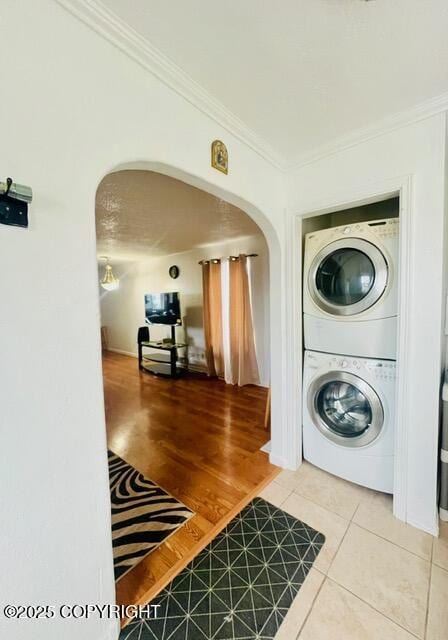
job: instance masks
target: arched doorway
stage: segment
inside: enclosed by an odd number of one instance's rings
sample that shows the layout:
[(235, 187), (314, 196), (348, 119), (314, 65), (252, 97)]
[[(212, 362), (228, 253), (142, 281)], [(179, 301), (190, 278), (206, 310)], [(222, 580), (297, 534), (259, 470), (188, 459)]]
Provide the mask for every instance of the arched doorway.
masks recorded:
[[(281, 316), (281, 288), (279, 284), (280, 255), (278, 239), (272, 226), (264, 215), (256, 208), (239, 198), (205, 182), (197, 177), (188, 175), (172, 167), (163, 167), (157, 164), (140, 162), (119, 166), (106, 176), (105, 180), (111, 175), (116, 177), (125, 173), (151, 174), (166, 177), (203, 192), (240, 210), (254, 222), (261, 231), (269, 249), (269, 261), (271, 266), (270, 281), (270, 318), (274, 323), (270, 330), (271, 366), (271, 380), (282, 365), (281, 358), (281, 342), (282, 332), (278, 323)], [(125, 587), (121, 583), (118, 592), (118, 601), (134, 602), (139, 599), (148, 600), (160, 587), (160, 582), (152, 581), (143, 585), (138, 574), (137, 579), (124, 581)], [(283, 450), (284, 442), (282, 424), (278, 419), (279, 389), (274, 386), (273, 391), (272, 449), (271, 460), (275, 462), (283, 462), (277, 451)], [(251, 486), (242, 492), (243, 499), (236, 500), (232, 497), (228, 497), (229, 507), (227, 515), (229, 520), (243, 505), (245, 499), (249, 501), (254, 494)], [(225, 520), (211, 517), (207, 526), (214, 532), (225, 525)], [(170, 567), (170, 571), (175, 571), (184, 566), (176, 560)], [(234, 482), (244, 481), (244, 477), (235, 475)], [(144, 439), (142, 431), (139, 446), (144, 447)], [(186, 562), (190, 556), (186, 554), (180, 559)], [(101, 253), (112, 253), (109, 249), (101, 249)], [(120, 433), (115, 433), (115, 440), (120, 439)], [(266, 474), (266, 483), (273, 476)], [(135, 468), (142, 467), (142, 463), (137, 462)], [(232, 485), (231, 476), (225, 480)], [(275, 381), (280, 383), (281, 377), (277, 376)], [(171, 493), (175, 495), (175, 490), (171, 489)], [(204, 491), (209, 490), (204, 486)]]
[(290, 469), (295, 469), (301, 458), (301, 444), (300, 431), (295, 422), (296, 416), (294, 402), (290, 395), (299, 393), (290, 377), (292, 355), (289, 350), (292, 340), (289, 334), (292, 330), (285, 308), (288, 284), (284, 274), (288, 272), (285, 263), (285, 258), (280, 238), (267, 213), (241, 196), (199, 176), (174, 165), (154, 160), (131, 160), (106, 167), (96, 180), (96, 189), (105, 176), (114, 172), (132, 170), (154, 171), (179, 180), (234, 205), (251, 217), (261, 230), (265, 238), (269, 252), (269, 271), (270, 285), (269, 289), (270, 321), (270, 375), (271, 397), (271, 446), (270, 459), (272, 463)]

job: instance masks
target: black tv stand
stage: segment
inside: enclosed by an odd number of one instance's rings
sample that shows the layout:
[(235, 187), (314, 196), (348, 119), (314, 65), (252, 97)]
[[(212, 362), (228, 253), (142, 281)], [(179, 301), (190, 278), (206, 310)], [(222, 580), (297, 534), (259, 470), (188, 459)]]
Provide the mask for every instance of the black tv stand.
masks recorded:
[[(173, 378), (177, 378), (187, 370), (187, 364), (182, 368), (177, 365), (178, 357), (178, 349), (187, 347), (186, 343), (177, 343), (175, 337), (175, 325), (171, 325), (171, 339), (168, 341), (143, 341), (138, 343), (138, 363), (139, 369), (158, 375)], [(143, 349), (159, 350), (165, 353), (145, 353)]]

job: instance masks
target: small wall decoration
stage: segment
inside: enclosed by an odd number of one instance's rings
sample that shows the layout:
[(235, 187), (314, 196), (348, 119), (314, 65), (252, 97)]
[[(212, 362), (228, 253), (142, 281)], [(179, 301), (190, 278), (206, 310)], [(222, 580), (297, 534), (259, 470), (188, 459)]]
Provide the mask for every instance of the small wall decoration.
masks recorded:
[(33, 196), (31, 187), (15, 183), (12, 179), (8, 177), (5, 182), (0, 182), (0, 223), (2, 224), (23, 227), (28, 227), (28, 206), (32, 201)]
[(211, 165), (216, 169), (228, 175), (228, 153), (227, 149), (225, 145), (222, 141), (218, 140), (213, 140), (211, 147)]
[(172, 265), (169, 269), (169, 273), (170, 277), (174, 279), (178, 278), (180, 271), (179, 267), (176, 265)]

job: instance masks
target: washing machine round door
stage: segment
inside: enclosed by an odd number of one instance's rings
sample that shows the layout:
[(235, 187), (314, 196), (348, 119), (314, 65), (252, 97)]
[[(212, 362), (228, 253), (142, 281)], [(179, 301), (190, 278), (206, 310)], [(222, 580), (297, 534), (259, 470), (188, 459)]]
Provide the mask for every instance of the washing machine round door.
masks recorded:
[(333, 442), (346, 447), (358, 447), (365, 446), (373, 442), (380, 434), (384, 424), (384, 412), (382, 403), (377, 393), (365, 380), (351, 373), (338, 371), (327, 373), (315, 379), (310, 386), (308, 392), (308, 409), (314, 424), (324, 436)]
[(317, 306), (324, 311), (335, 316), (349, 316), (359, 314), (372, 306), (381, 298), (387, 285), (389, 273), (387, 262), (382, 252), (374, 244), (359, 238), (344, 238), (330, 243), (318, 252), (311, 265), (308, 276), (308, 286), (311, 297)]

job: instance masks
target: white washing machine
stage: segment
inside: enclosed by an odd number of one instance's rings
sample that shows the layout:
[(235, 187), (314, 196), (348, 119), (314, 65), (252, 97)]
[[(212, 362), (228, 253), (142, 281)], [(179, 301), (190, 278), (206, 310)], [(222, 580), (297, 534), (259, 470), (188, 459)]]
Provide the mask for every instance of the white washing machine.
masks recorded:
[(303, 293), (304, 329), (305, 348), (320, 351), (386, 359), (396, 359), (398, 287), (398, 249), (399, 219), (395, 218), (346, 225), (307, 234), (305, 239)]
[(396, 368), (395, 361), (339, 356), (331, 354), (306, 351), (304, 359), (303, 403), (303, 444), (304, 458), (316, 466), (345, 479), (382, 492), (393, 493), (394, 459), (394, 439)]

